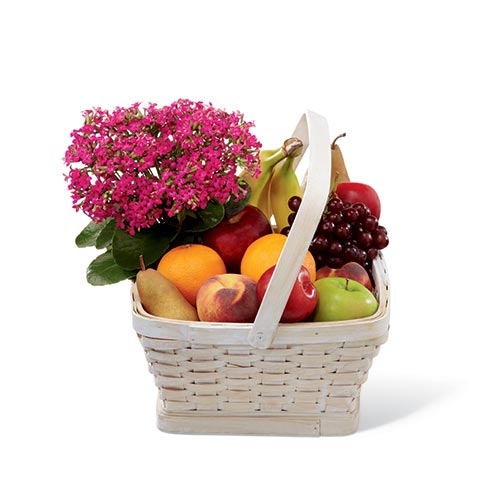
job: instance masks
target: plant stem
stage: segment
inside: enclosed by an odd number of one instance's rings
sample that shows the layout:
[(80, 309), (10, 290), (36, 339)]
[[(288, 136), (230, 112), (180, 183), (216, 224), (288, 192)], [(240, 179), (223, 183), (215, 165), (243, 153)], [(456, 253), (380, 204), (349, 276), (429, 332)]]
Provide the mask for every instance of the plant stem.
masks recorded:
[(345, 132), (341, 134), (336, 137), (333, 141), (331, 145), (331, 149), (334, 149), (336, 141), (340, 138), (347, 136)]
[(295, 137), (290, 137), (290, 138), (284, 141), (283, 148), (285, 155), (286, 156), (290, 156), (295, 157), (299, 156), (302, 152), (303, 147), (303, 143), (299, 138)]

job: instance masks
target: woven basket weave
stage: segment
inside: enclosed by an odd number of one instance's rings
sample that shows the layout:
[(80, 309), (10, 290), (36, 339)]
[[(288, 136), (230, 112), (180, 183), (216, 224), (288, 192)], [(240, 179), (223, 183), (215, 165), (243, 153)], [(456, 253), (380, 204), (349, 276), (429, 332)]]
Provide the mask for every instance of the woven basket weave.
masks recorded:
[(309, 166), (306, 172), (306, 185), (302, 203), (254, 324), (187, 322), (155, 317), (145, 312), (140, 302), (136, 286), (132, 285), (133, 325), (139, 337), (159, 391), (157, 406), (158, 428), (166, 432), (216, 434), (292, 435), (342, 435), (354, 432), (358, 427), (360, 392), (361, 386), (366, 380), (372, 361), (387, 338), (389, 327), (389, 279), (382, 254), (374, 261), (373, 272), (376, 296), (379, 302), (378, 311), (371, 317), (343, 322), (278, 323), (327, 199), (331, 155), (326, 120), (315, 113), (307, 112), (300, 121), (294, 133), (310, 148)]

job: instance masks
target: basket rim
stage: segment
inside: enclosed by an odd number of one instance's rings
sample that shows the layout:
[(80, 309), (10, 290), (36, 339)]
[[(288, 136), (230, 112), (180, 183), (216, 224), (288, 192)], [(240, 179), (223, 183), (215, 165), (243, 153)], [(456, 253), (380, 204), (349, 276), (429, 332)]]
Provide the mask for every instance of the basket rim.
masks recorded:
[[(272, 346), (296, 343), (326, 343), (346, 341), (356, 341), (377, 338), (385, 334), (389, 327), (389, 282), (387, 269), (381, 252), (374, 261), (373, 270), (376, 290), (379, 306), (375, 314), (369, 317), (345, 321), (285, 323), (280, 323)], [(138, 335), (152, 338), (218, 345), (250, 345), (247, 338), (254, 323), (214, 323), (198, 321), (194, 322), (157, 317), (146, 312), (141, 304), (135, 283), (132, 282), (131, 290), (133, 326)]]

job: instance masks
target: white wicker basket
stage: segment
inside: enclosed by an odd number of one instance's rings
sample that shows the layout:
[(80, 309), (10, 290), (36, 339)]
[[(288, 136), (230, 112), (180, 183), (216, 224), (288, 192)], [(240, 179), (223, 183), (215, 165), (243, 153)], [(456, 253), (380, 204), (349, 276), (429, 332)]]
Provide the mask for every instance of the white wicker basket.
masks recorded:
[(379, 309), (372, 317), (342, 322), (278, 323), (287, 299), (322, 213), (329, 191), (331, 152), (327, 121), (321, 116), (308, 110), (303, 116), (294, 132), (305, 144), (309, 151), (309, 161), (305, 176), (305, 187), (303, 200), (254, 324), (187, 322), (155, 317), (145, 312), (140, 302), (137, 289), (132, 285), (133, 311), (133, 325), (140, 339), (159, 392), (157, 406), (158, 428), (164, 431), (182, 433), (272, 435), (342, 435), (354, 432), (358, 427), (360, 390), (367, 377), (372, 361), (387, 338), (389, 327), (389, 279), (382, 254), (374, 261), (373, 274)]

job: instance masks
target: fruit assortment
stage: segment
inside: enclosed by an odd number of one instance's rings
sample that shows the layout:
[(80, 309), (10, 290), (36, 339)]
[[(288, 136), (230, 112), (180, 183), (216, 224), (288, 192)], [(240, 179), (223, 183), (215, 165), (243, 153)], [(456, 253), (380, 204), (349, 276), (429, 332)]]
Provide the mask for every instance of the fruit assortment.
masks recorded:
[[(389, 244), (389, 240), (386, 228), (379, 224), (381, 205), (379, 197), (372, 187), (364, 183), (350, 182), (340, 149), (336, 141), (346, 134), (342, 134), (336, 138), (332, 144), (332, 173), (331, 192), (323, 214), (311, 244), (310, 249), (315, 258), (317, 268), (327, 267), (339, 268), (346, 263), (353, 262), (360, 263), (370, 274), (372, 267), (372, 263), (379, 251), (385, 248)], [(281, 230), (287, 236), (302, 201), (301, 196), (292, 196), (287, 203), (291, 211), (288, 217), (288, 225)]]
[[(142, 112), (138, 105), (97, 116), (87, 112), (84, 127), (75, 135), (65, 159), (70, 168), (67, 178), (76, 209), (90, 211), (91, 222), (75, 240), (79, 247), (93, 246), (106, 250), (89, 265), (86, 278), (92, 285), (106, 285), (126, 279), (134, 279), (144, 310), (155, 316), (188, 321), (247, 323), (254, 321), (280, 255), (302, 203), (303, 192), (294, 169), (294, 162), (303, 151), (303, 142), (297, 137), (288, 138), (279, 149), (264, 150), (250, 133), (251, 125), (238, 112), (230, 114), (181, 99), (169, 108), (157, 109), (154, 104)], [(329, 198), (282, 315), (281, 322), (335, 321), (367, 317), (375, 313), (379, 306), (373, 290), (371, 267), (379, 251), (389, 244), (387, 231), (379, 222), (382, 207), (376, 191), (367, 184), (350, 181), (336, 137), (332, 145), (332, 175)], [(114, 130), (115, 119), (122, 125), (121, 146), (115, 147), (114, 155), (105, 155), (104, 167), (99, 161), (98, 139), (103, 140), (104, 117)], [(207, 180), (200, 186), (199, 197), (191, 195), (176, 208), (173, 201), (174, 192), (181, 184), (187, 193), (193, 193), (193, 180)], [(237, 141), (229, 146), (230, 137), (220, 137), (224, 148), (207, 147), (206, 142), (217, 138), (217, 128), (229, 135), (238, 135)], [(225, 165), (218, 175), (229, 173), (229, 181), (214, 182), (212, 159)], [(202, 151), (181, 159), (192, 139)], [(182, 169), (172, 176), (166, 173), (169, 166)], [(171, 130), (162, 123), (168, 116), (174, 125)], [(138, 190), (128, 190), (141, 179), (145, 181)], [(104, 192), (105, 181), (112, 181), (111, 188)], [(159, 187), (164, 175), (169, 176), (164, 186)], [(217, 126), (207, 126), (215, 117)], [(121, 184), (126, 174), (132, 178)], [(108, 176), (109, 169), (120, 170)], [(205, 166), (211, 174), (200, 172)], [(149, 153), (153, 156), (143, 165)], [(145, 146), (154, 146), (148, 153)], [(231, 172), (236, 180), (230, 181)]]
[[(294, 157), (303, 146), (299, 139), (289, 139), (279, 150), (261, 152), (262, 171), (257, 181), (250, 180), (251, 193), (249, 201), (242, 210), (205, 232), (202, 237), (203, 244), (192, 244), (176, 246), (164, 254), (156, 270), (175, 284), (184, 296), (179, 302), (186, 313), (193, 312), (192, 319), (208, 322), (253, 322), (302, 201), (302, 191), (292, 166)], [(294, 284), (280, 321), (286, 323), (309, 321), (336, 321), (366, 317), (376, 313), (378, 302), (372, 291), (371, 265), (379, 250), (388, 245), (387, 230), (378, 223), (381, 208), (378, 195), (373, 188), (365, 184), (346, 181), (339, 183), (337, 174), (322, 217)], [(141, 283), (147, 281), (140, 272), (137, 276), (137, 285), (144, 308), (152, 314), (156, 313), (152, 304), (167, 295), (164, 291), (159, 296), (146, 285), (141, 287)], [(146, 298), (145, 292), (152, 292), (152, 298)], [(166, 318), (177, 314), (174, 309)], [(333, 147), (333, 151), (341, 155), (340, 150)], [(333, 164), (340, 169), (340, 161)]]

